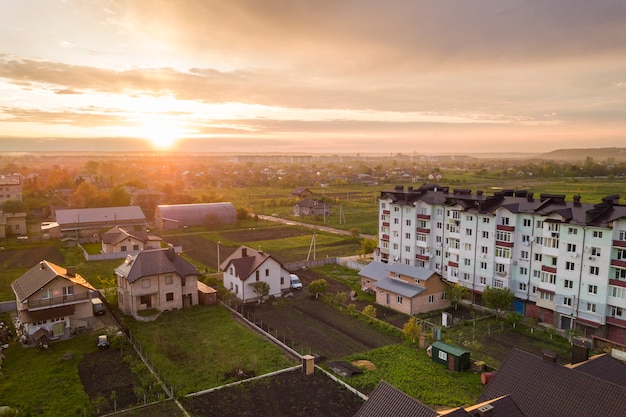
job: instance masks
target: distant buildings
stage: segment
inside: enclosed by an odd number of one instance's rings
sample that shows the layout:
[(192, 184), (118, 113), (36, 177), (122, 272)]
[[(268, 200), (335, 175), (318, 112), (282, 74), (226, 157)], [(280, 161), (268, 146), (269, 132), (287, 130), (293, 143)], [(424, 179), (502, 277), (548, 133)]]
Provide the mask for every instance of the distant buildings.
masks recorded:
[(525, 191), (501, 191), (491, 195), (461, 189), (455, 190), (435, 185), (425, 185), (418, 188), (398, 186), (390, 190), (381, 191), (379, 201), (379, 236), (375, 259), (385, 263), (399, 263), (433, 269), (446, 281), (467, 287), (471, 291), (473, 302), (480, 303), (482, 293), (487, 286), (510, 289), (516, 296), (515, 309), (526, 316), (535, 318), (561, 330), (577, 329), (586, 337), (597, 336), (626, 344), (626, 206), (619, 204), (619, 196), (607, 196), (597, 204), (581, 203), (579, 196), (567, 202), (564, 195), (544, 194), (537, 196)]

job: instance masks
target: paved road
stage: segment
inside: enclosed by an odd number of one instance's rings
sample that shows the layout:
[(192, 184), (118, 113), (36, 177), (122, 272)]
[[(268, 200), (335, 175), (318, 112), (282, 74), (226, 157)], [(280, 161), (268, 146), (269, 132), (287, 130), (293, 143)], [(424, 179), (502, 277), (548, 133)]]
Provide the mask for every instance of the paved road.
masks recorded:
[[(290, 220), (289, 220), (274, 216), (258, 215), (258, 218), (264, 220), (282, 223), (284, 224), (298, 226), (306, 227), (312, 229), (316, 229), (331, 233), (343, 235), (352, 235), (349, 231), (323, 226)], [(372, 235), (364, 234), (359, 234), (359, 238), (367, 239), (376, 240), (376, 236)]]

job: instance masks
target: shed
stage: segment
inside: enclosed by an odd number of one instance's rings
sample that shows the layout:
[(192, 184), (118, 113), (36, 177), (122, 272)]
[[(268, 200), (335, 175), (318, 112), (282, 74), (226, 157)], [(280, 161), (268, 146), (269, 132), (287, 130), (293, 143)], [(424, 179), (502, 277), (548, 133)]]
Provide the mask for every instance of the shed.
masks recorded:
[(217, 290), (199, 281), (197, 282), (198, 290), (198, 300), (199, 304), (204, 305), (211, 305), (217, 303)]
[(432, 361), (438, 363), (445, 365), (449, 370), (462, 371), (469, 369), (470, 365), (470, 352), (462, 348), (437, 341), (432, 344)]

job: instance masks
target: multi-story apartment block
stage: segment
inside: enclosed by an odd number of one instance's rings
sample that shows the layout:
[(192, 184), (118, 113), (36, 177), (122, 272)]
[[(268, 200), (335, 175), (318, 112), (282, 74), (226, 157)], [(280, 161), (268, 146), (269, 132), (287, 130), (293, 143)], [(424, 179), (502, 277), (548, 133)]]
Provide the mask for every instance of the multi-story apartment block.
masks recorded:
[(379, 236), (375, 259), (387, 263), (397, 262), (433, 269), (446, 281), (463, 285), (471, 291), (473, 302), (480, 303), (482, 293), (487, 286), (510, 289), (516, 296), (515, 309), (521, 313), (565, 330), (577, 328), (587, 337), (596, 336), (626, 344), (626, 205), (619, 204), (619, 195), (607, 196), (598, 204), (581, 203), (579, 195), (567, 202), (564, 195), (542, 194), (538, 198), (528, 191), (501, 190), (491, 195), (435, 185), (425, 185), (418, 188), (397, 186), (393, 190), (381, 191), (379, 202)]
[(22, 189), (20, 177), (19, 175), (0, 175), (0, 204), (10, 200), (22, 201)]

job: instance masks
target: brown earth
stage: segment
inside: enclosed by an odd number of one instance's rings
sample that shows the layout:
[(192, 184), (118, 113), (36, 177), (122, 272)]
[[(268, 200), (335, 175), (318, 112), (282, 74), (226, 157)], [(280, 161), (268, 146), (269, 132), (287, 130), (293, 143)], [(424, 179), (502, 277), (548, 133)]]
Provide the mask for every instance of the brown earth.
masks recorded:
[(318, 371), (311, 375), (306, 375), (300, 371), (292, 371), (279, 374), (265, 379), (249, 382), (227, 389), (218, 390), (198, 397), (188, 397), (181, 400), (186, 410), (195, 416), (204, 417), (240, 417), (255, 416), (290, 417), (343, 417), (354, 416), (363, 403), (362, 399)]
[(64, 257), (56, 247), (52, 246), (47, 246), (45, 247), (39, 247), (24, 249), (0, 250), (0, 265), (7, 269), (31, 268), (39, 263), (40, 261), (45, 260), (52, 262), (58, 265), (63, 265), (65, 261)]

